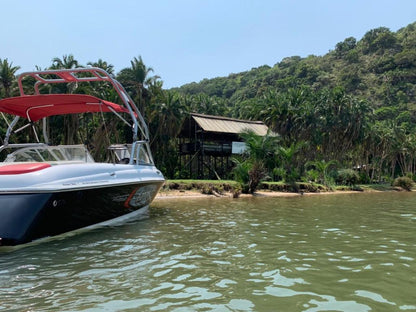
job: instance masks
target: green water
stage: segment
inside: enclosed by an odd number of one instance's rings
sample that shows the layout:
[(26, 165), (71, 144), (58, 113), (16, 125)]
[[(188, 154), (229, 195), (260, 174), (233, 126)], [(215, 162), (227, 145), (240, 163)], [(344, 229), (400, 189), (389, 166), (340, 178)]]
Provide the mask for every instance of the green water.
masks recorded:
[(0, 252), (0, 311), (309, 311), (416, 311), (416, 193), (384, 193), (372, 194), (301, 196), (291, 198), (211, 199), (156, 200), (144, 219), (113, 227), (107, 227), (7, 251)]

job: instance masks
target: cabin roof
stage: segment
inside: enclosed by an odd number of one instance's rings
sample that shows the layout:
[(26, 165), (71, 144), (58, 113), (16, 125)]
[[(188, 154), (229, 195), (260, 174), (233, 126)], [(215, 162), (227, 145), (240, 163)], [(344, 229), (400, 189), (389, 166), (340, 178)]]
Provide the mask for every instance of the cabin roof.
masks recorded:
[(232, 118), (199, 114), (191, 113), (190, 115), (193, 120), (200, 126), (203, 131), (208, 132), (212, 132), (228, 134), (239, 134), (249, 130), (253, 131), (256, 135), (264, 136), (267, 134), (268, 128), (262, 121), (255, 121), (241, 120)]

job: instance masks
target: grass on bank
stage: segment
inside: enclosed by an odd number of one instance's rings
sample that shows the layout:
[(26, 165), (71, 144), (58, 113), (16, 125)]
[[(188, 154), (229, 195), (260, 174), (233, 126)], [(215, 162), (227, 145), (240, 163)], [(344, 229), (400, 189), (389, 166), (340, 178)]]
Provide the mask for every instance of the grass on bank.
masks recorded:
[(231, 193), (234, 197), (238, 197), (241, 192), (241, 187), (239, 183), (235, 181), (229, 180), (167, 180), (161, 191), (161, 192), (173, 190), (182, 191), (198, 191), (203, 194), (214, 195), (221, 195), (225, 193)]
[[(263, 182), (258, 186), (258, 191), (271, 191), (278, 192), (301, 193), (315, 193), (337, 191), (359, 191), (363, 192), (380, 191), (389, 191), (398, 190), (398, 188), (387, 183), (383, 184), (363, 184), (352, 186), (337, 186), (330, 188), (322, 184), (301, 182), (289, 184), (282, 182)], [(167, 180), (161, 191), (162, 192), (166, 192), (174, 190), (183, 192), (188, 191), (194, 191), (209, 195), (223, 195), (227, 193), (230, 194), (234, 197), (238, 197), (241, 193), (242, 188), (238, 182), (230, 180)]]

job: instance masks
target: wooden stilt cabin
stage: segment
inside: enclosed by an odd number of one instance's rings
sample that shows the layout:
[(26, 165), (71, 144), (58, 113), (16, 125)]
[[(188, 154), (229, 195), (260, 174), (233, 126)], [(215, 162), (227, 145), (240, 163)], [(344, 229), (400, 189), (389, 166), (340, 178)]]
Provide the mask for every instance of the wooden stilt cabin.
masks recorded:
[(266, 135), (268, 128), (263, 122), (242, 120), (224, 117), (192, 113), (184, 120), (179, 137), (180, 142), (179, 146), (180, 156), (181, 171), (186, 178), (207, 179), (225, 179), (230, 177), (231, 169), (235, 166), (231, 159), (235, 155), (244, 153), (245, 145), (240, 136), (241, 133), (247, 130), (251, 130), (255, 133), (262, 136)]

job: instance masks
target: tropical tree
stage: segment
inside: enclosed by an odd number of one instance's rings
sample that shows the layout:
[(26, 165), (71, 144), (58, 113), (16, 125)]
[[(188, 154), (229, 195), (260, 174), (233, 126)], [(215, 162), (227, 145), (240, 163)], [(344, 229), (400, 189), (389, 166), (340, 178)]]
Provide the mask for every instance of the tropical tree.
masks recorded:
[(105, 61), (101, 60), (103, 59), (98, 59), (98, 61), (94, 62), (89, 62), (86, 64), (93, 67), (97, 67), (100, 68), (104, 70), (111, 75), (114, 75), (114, 65), (110, 64)]
[(306, 144), (303, 140), (298, 142), (293, 142), (288, 146), (279, 146), (277, 150), (277, 155), (278, 161), (282, 170), (278, 170), (278, 172), (283, 172), (284, 176), (283, 177), (285, 182), (292, 183), (299, 177), (299, 172), (298, 167), (295, 161), (295, 158), (299, 152)]
[(151, 94), (147, 87), (154, 82), (160, 78), (159, 76), (150, 76), (149, 74), (153, 72), (153, 68), (146, 66), (143, 61), (140, 55), (137, 59), (135, 56), (131, 62), (131, 67), (122, 69), (118, 74), (117, 78), (123, 85), (132, 97), (136, 102), (140, 110), (147, 115), (145, 111), (146, 105), (150, 102)]
[(227, 100), (220, 98), (216, 96), (209, 96), (205, 94), (198, 94), (193, 96), (189, 99), (191, 100), (189, 108), (189, 112), (201, 113), (204, 114), (220, 116), (229, 116), (229, 104)]
[(316, 102), (316, 113), (315, 120), (320, 121), (315, 124), (314, 137), (311, 141), (320, 147), (322, 155), (341, 162), (352, 160), (347, 158), (351, 156), (350, 152), (363, 141), (370, 121), (372, 117), (372, 110), (367, 101), (359, 100), (347, 94), (343, 88), (335, 88), (330, 90), (323, 90), (320, 94)]
[[(239, 177), (248, 178), (247, 185), (242, 187), (244, 191), (246, 189), (249, 193), (254, 193), (261, 181), (263, 179), (269, 175), (275, 166), (275, 154), (279, 146), (280, 137), (271, 132), (267, 133), (265, 136), (261, 136), (249, 130), (240, 134), (246, 145), (247, 149), (244, 161), (237, 161), (237, 167), (235, 173)], [(246, 174), (244, 174), (244, 170), (248, 170)]]
[(71, 54), (67, 55), (64, 55), (61, 60), (61, 58), (56, 57), (52, 59), (52, 64), (50, 68), (51, 69), (70, 69), (80, 67), (79, 62), (74, 58), (75, 57)]
[(151, 145), (155, 153), (155, 157), (158, 167), (164, 170), (165, 174), (170, 177), (174, 177), (176, 166), (177, 168), (179, 158), (177, 148), (176, 139), (181, 128), (181, 125), (186, 115), (181, 96), (178, 92), (172, 91), (162, 91), (156, 99), (154, 104), (152, 104), (153, 109), (149, 117), (149, 126), (152, 138)]
[(312, 161), (308, 161), (306, 164), (306, 168), (314, 167), (317, 172), (318, 172), (319, 176), (319, 182), (325, 185), (330, 187), (331, 186), (329, 174), (329, 170), (331, 166), (334, 166), (338, 163), (334, 160), (327, 161), (323, 160), (316, 160)]
[(16, 73), (20, 68), (19, 66), (13, 66), (13, 62), (9, 62), (7, 58), (3, 60), (1, 58), (0, 61), (0, 87), (2, 87), (4, 91), (4, 97), (10, 97), (11, 95), (11, 89), (12, 85), (15, 81), (15, 77)]

